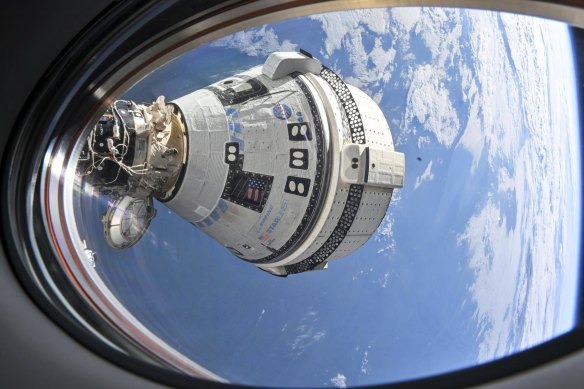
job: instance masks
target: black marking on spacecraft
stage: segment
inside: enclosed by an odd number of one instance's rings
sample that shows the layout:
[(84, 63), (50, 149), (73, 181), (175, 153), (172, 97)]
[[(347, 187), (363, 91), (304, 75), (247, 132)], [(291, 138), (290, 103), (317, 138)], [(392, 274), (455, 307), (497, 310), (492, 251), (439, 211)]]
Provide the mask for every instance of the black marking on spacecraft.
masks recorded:
[(238, 250), (234, 248), (229, 246), (224, 246), (235, 255), (239, 257), (245, 255)]
[(298, 122), (296, 123), (288, 123), (287, 126), (288, 132), (288, 136), (290, 141), (308, 141), (312, 140), (312, 134), (309, 123), (305, 122)]
[[(226, 182), (221, 198), (257, 212), (261, 213), (266, 203), (270, 193), (273, 181), (273, 176), (249, 172), (243, 170), (244, 155), (238, 153), (235, 161), (229, 161), (229, 168)], [(229, 142), (228, 144), (232, 146), (238, 142)], [(226, 151), (230, 151), (230, 147), (226, 146)], [(226, 153), (226, 162), (228, 157)]]
[(303, 49), (299, 49), (299, 53), (309, 58), (313, 58), (313, 55), (307, 51)]
[(311, 270), (329, 258), (342, 242), (346, 236), (352, 225), (358, 210), (364, 189), (364, 185), (351, 185), (344, 209), (334, 230), (325, 242), (314, 254), (302, 261), (296, 264), (285, 266), (286, 274), (293, 274)]
[(327, 178), (328, 170), (324, 168), (329, 163), (329, 158), (324, 149), (324, 134), (322, 121), (315, 100), (310, 91), (299, 76), (299, 72), (291, 75), (305, 96), (310, 107), (310, 109), (316, 142), (316, 154), (321, 158), (316, 158), (315, 162), (316, 166), (314, 179), (312, 183), (312, 191), (310, 195), (309, 202), (304, 215), (296, 230), (286, 243), (277, 249), (269, 248), (272, 254), (266, 257), (254, 260), (247, 260), (255, 264), (265, 264), (277, 262), (284, 256), (293, 251), (305, 238), (307, 234), (311, 231), (311, 227), (315, 221), (319, 209), (324, 199), (325, 188), (324, 183)]
[(262, 243), (261, 243), (263, 247), (264, 247), (270, 251), (270, 252), (275, 253), (276, 253), (276, 250), (273, 248)]
[[(244, 154), (239, 152), (241, 145), (237, 142), (227, 142), (225, 145), (225, 161), (229, 166), (226, 182), (221, 197), (225, 200), (252, 210), (261, 213), (267, 201), (273, 182), (273, 176), (249, 172), (243, 170)], [(245, 81), (255, 80), (250, 78)]]
[(322, 67), (320, 76), (329, 84), (337, 96), (346, 114), (351, 135), (351, 139), (353, 143), (361, 144), (365, 144), (365, 132), (361, 116), (356, 103), (350, 91), (344, 81), (340, 77), (327, 67), (323, 66)]
[[(234, 82), (229, 84), (225, 89), (221, 89), (216, 86), (210, 86), (206, 88), (214, 93), (225, 107), (226, 106), (237, 104), (241, 104), (251, 99), (268, 93), (268, 89), (262, 82), (255, 78), (244, 78), (238, 75), (238, 78), (231, 78)], [(223, 86), (226, 86), (224, 82)]]
[(295, 169), (299, 169), (306, 170), (308, 167), (308, 149), (301, 149), (291, 148), (290, 151), (290, 156), (289, 167)]
[(239, 143), (237, 142), (229, 142), (225, 143), (225, 163), (230, 164), (237, 164), (239, 161)]
[[(364, 185), (351, 185), (344, 209), (340, 217), (337, 225), (329, 237), (321, 247), (309, 257), (295, 264), (286, 266), (285, 267), (287, 274), (293, 274), (311, 270), (329, 258), (344, 240), (352, 225), (358, 210), (364, 190)], [(326, 67), (322, 66), (321, 73), (321, 77), (328, 82), (336, 94), (348, 119), (349, 128), (352, 142), (359, 144), (365, 144), (365, 134), (359, 110), (355, 101), (348, 88), (341, 78), (332, 71)], [(368, 169), (369, 156), (367, 152), (365, 156)], [(358, 165), (359, 161), (358, 158), (356, 162), (352, 160), (352, 165)]]
[(370, 158), (369, 151), (369, 147), (366, 147), (365, 150), (365, 165), (364, 182), (368, 183), (369, 173), (369, 168), (370, 170), (369, 162)]
[(285, 193), (287, 193), (305, 197), (308, 195), (310, 187), (311, 180), (307, 178), (296, 177), (292, 176), (288, 176), (284, 190)]
[[(227, 181), (222, 194), (222, 198), (226, 200), (257, 212), (261, 213), (266, 203), (270, 193), (273, 181), (273, 176), (249, 172), (241, 170), (241, 166), (237, 165), (231, 165), (228, 174)], [(241, 155), (239, 161), (243, 160)]]

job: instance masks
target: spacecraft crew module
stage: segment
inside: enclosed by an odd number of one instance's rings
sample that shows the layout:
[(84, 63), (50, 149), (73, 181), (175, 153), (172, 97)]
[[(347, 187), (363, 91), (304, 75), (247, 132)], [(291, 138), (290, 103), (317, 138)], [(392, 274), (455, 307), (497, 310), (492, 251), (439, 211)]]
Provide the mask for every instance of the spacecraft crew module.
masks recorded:
[(113, 197), (107, 212), (102, 218), (106, 240), (113, 248), (128, 248), (143, 236), (156, 212), (153, 205), (153, 197), (222, 244), (236, 256), (272, 274), (280, 276), (325, 268), (329, 260), (343, 257), (355, 251), (371, 237), (385, 216), (394, 189), (402, 187), (405, 173), (405, 155), (395, 151), (389, 126), (377, 104), (358, 88), (345, 84), (341, 78), (306, 52), (273, 52), (263, 65), (225, 79), (167, 103), (161, 95), (153, 104), (142, 105), (129, 101), (117, 100), (91, 131), (80, 158), (79, 171), (94, 188)]

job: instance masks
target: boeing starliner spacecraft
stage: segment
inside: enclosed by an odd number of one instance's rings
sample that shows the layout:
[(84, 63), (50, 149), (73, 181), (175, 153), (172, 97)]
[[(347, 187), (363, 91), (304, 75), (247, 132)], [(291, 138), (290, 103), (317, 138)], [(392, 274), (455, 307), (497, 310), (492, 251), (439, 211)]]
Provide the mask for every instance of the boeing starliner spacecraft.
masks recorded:
[(346, 84), (340, 77), (309, 54), (302, 52), (273, 52), (263, 65), (225, 79), (167, 103), (161, 95), (153, 104), (137, 104), (131, 101), (117, 100), (93, 128), (80, 157), (79, 172), (97, 190), (112, 196), (107, 213), (102, 217), (105, 237), (111, 247), (123, 249), (135, 244), (143, 236), (155, 214), (153, 197), (223, 245), (236, 256), (272, 274), (280, 276), (324, 268), (330, 260), (343, 257), (355, 251), (371, 237), (385, 216), (394, 189), (404, 186), (405, 155), (395, 151), (389, 126), (377, 104), (360, 89)]

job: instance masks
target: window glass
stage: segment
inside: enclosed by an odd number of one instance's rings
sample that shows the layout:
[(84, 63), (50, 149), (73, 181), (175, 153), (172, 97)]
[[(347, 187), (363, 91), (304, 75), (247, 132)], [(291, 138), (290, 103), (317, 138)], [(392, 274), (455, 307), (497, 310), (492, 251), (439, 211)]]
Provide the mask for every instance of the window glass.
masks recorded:
[[(82, 260), (65, 259), (77, 281), (103, 312), (136, 342), (190, 374), (245, 384), (280, 386), (345, 386), (377, 384), (433, 375), (483, 363), (532, 347), (572, 329), (576, 324), (581, 218), (581, 169), (579, 108), (571, 29), (562, 23), (511, 14), (445, 8), (397, 8), (347, 11), (287, 20), (241, 31), (190, 51), (151, 73), (125, 93), (76, 143), (62, 200), (72, 240)], [(297, 74), (314, 73), (310, 55), (328, 69), (317, 82), (309, 76), (267, 81), (249, 70), (264, 63), (273, 52), (300, 52), (303, 65), (290, 65)], [(267, 263), (294, 251), (307, 239), (322, 240), (312, 256), (314, 272), (287, 263), (279, 278), (250, 264), (262, 257)], [(405, 178), (384, 176), (383, 162), (405, 155)], [(160, 129), (146, 131), (144, 112), (176, 120), (174, 133), (159, 120)], [(337, 222), (313, 236), (319, 216), (334, 209)], [(327, 172), (346, 165), (348, 170), (341, 187)], [(351, 111), (353, 99), (365, 128), (365, 143)], [(242, 230), (258, 236), (253, 242), (236, 238)], [(336, 102), (334, 110), (318, 102), (324, 95)], [(156, 168), (157, 176), (145, 176), (146, 161)], [(129, 176), (139, 189), (128, 198)], [(258, 218), (246, 226), (236, 215)], [(386, 132), (377, 105), (392, 134)], [(346, 191), (327, 200), (333, 190)], [(275, 231), (288, 231), (283, 239)]]

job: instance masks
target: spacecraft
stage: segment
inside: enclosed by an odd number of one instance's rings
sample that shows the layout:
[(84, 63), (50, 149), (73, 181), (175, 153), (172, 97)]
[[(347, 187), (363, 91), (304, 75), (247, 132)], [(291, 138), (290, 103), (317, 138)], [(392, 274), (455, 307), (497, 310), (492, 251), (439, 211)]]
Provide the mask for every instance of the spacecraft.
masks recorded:
[(223, 245), (236, 256), (274, 275), (281, 276), (325, 268), (330, 260), (344, 257), (361, 247), (374, 233), (384, 218), (394, 189), (403, 187), (405, 171), (405, 154), (395, 151), (389, 125), (377, 104), (361, 90), (344, 82), (337, 74), (304, 51), (271, 53), (264, 64), (227, 78), (167, 103), (163, 96), (148, 104), (119, 100), (112, 105), (93, 128), (80, 155), (79, 173), (97, 190), (110, 196), (108, 210), (102, 218), (105, 239), (112, 248), (125, 249), (137, 243), (144, 234), (155, 215), (154, 198)]

